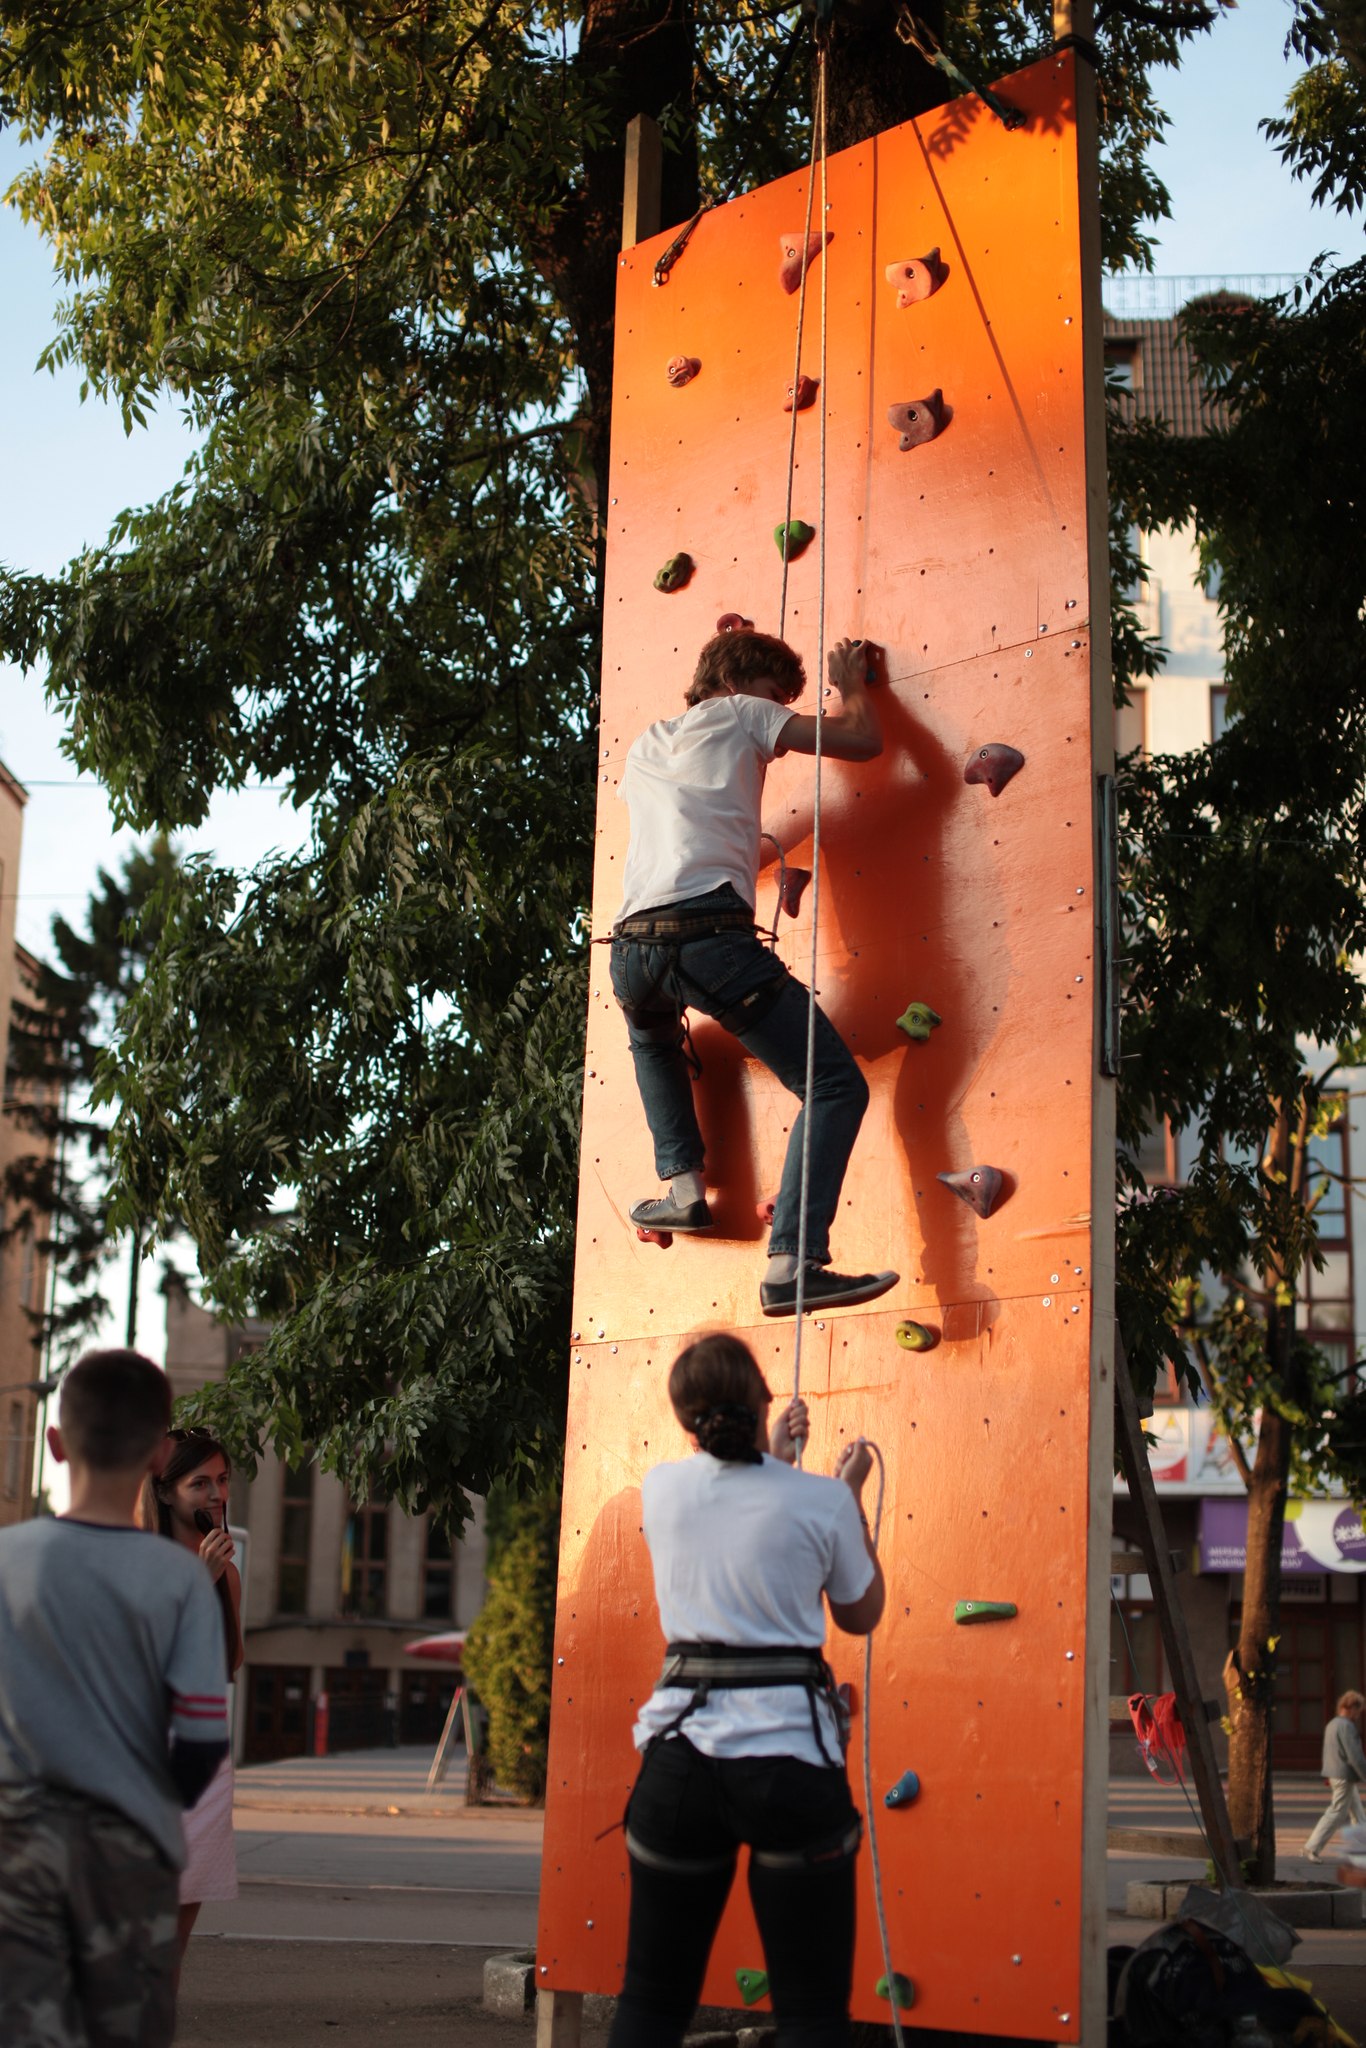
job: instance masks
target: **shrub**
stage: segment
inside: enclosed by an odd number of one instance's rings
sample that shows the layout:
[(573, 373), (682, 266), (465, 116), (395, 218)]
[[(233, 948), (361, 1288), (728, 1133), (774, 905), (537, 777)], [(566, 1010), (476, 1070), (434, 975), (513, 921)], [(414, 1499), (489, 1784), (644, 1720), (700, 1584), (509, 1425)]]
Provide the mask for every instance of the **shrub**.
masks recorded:
[(464, 1670), (489, 1716), (488, 1755), (497, 1784), (530, 1805), (543, 1801), (546, 1784), (560, 1502), (553, 1494), (505, 1504), (501, 1537), (489, 1567), (489, 1592), (466, 1641)]

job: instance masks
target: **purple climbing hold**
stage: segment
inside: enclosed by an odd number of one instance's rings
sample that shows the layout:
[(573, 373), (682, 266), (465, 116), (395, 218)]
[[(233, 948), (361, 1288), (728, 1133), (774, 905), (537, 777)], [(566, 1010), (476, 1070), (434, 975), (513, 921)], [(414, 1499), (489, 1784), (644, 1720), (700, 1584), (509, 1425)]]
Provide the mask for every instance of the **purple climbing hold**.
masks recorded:
[(672, 593), (684, 587), (692, 576), (695, 566), (693, 559), (687, 552), (680, 552), (668, 560), (657, 573), (654, 579), (654, 587), (664, 593)]
[(923, 399), (890, 405), (887, 414), (889, 424), (900, 435), (899, 446), (903, 453), (933, 440), (943, 431), (946, 421), (942, 391), (937, 389)]
[(788, 865), (785, 872), (780, 895), (780, 908), (794, 919), (798, 914), (802, 897), (812, 878), (811, 871)]
[(964, 770), (964, 781), (969, 784), (985, 784), (995, 799), (1025, 764), (1025, 756), (1015, 748), (1004, 743), (989, 743), (976, 750)]
[(809, 235), (796, 232), (781, 235), (779, 239), (782, 258), (779, 275), (783, 290), (790, 295), (797, 292), (810, 265), (833, 238), (830, 232), (814, 232)]
[(684, 355), (678, 355), (671, 359), (667, 366), (666, 374), (668, 382), (676, 388), (685, 386), (697, 376), (702, 366), (700, 359)]
[(784, 412), (800, 411), (809, 408), (814, 402), (819, 389), (819, 381), (803, 373), (797, 380), (795, 386), (789, 386), (783, 407)]
[(956, 1194), (984, 1220), (991, 1215), (1003, 1189), (1004, 1177), (999, 1170), (989, 1165), (982, 1165), (958, 1172), (941, 1172), (935, 1177)]
[(716, 623), (716, 630), (719, 635), (753, 629), (754, 622), (737, 612), (729, 612), (720, 616)]
[(897, 287), (897, 307), (903, 309), (928, 298), (940, 287), (947, 275), (947, 266), (942, 263), (938, 247), (927, 252), (924, 256), (890, 264), (885, 267), (885, 275), (888, 281)]

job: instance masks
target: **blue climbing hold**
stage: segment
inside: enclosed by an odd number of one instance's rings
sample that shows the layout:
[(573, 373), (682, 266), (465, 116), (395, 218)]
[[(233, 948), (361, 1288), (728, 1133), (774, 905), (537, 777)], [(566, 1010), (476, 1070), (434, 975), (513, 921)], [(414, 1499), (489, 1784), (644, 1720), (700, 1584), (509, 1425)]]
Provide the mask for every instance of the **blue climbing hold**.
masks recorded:
[(887, 1808), (894, 1809), (909, 1805), (919, 1796), (920, 1784), (917, 1772), (908, 1768), (884, 1796), (884, 1803)]

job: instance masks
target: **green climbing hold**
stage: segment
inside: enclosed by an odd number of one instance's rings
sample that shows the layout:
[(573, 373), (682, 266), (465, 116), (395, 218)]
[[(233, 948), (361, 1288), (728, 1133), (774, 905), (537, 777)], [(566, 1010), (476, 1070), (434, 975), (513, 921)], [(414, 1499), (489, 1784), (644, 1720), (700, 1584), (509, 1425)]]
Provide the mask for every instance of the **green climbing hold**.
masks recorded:
[(815, 537), (815, 529), (801, 520), (795, 519), (788, 522), (780, 523), (774, 530), (775, 543), (786, 561), (794, 560), (805, 551)]
[(876, 1987), (876, 1995), (880, 1998), (891, 2002), (893, 1998), (898, 2009), (908, 2010), (914, 2007), (916, 1995), (913, 1981), (900, 1972), (893, 1972), (890, 1979), (885, 1975), (879, 1978)]
[(897, 1026), (911, 1039), (918, 1042), (927, 1042), (933, 1030), (944, 1021), (928, 1004), (919, 1001), (910, 1003), (905, 1011), (897, 1020)]
[(769, 1986), (767, 1972), (743, 1968), (738, 1968), (735, 1973), (737, 1983), (743, 2003), (747, 2007), (753, 2006), (768, 1995)]
[(692, 557), (687, 552), (681, 552), (669, 559), (657, 573), (654, 579), (654, 588), (666, 593), (672, 593), (684, 587), (692, 576), (695, 565)]
[(1015, 1603), (1006, 1601), (963, 1600), (954, 1604), (954, 1623), (964, 1625), (1015, 1618), (1019, 1612)]
[(917, 1322), (909, 1321), (898, 1325), (895, 1332), (896, 1341), (900, 1347), (915, 1352), (927, 1352), (936, 1347), (941, 1340), (938, 1332)]

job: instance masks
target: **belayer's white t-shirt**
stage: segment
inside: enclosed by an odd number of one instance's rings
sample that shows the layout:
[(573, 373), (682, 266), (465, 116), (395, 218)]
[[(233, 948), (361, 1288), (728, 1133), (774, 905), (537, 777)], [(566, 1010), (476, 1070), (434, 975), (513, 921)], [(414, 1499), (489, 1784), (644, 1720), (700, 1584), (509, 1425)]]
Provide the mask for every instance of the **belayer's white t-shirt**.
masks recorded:
[[(874, 1578), (855, 1496), (842, 1480), (805, 1473), (766, 1455), (760, 1465), (722, 1461), (701, 1450), (685, 1460), (656, 1466), (642, 1483), (643, 1521), (665, 1640), (748, 1646), (820, 1647), (827, 1633), (822, 1593), (841, 1605), (859, 1600)], [(716, 1690), (679, 1728), (700, 1751), (715, 1757), (782, 1755), (820, 1765), (841, 1754), (833, 1714), (822, 1702), (817, 1706), (828, 1756), (823, 1757), (814, 1737), (808, 1692), (800, 1685)], [(653, 1691), (640, 1711), (633, 1736), (639, 1749), (675, 1718), (692, 1697), (688, 1687)]]
[(760, 854), (762, 795), (767, 764), (774, 758), (782, 731), (794, 714), (792, 708), (763, 698), (740, 695), (712, 698), (648, 727), (630, 747), (618, 795), (630, 808), (630, 834), (619, 919), (701, 895), (728, 883), (753, 908)]

